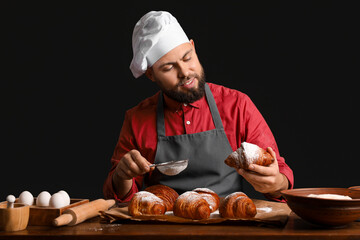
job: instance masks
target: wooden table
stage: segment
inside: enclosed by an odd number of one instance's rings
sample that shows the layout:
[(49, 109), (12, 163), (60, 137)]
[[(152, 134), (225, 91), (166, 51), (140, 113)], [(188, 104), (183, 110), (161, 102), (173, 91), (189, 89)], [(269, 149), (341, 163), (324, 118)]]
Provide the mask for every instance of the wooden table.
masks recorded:
[(128, 239), (144, 239), (149, 240), (154, 239), (158, 240), (165, 239), (204, 239), (208, 240), (215, 239), (220, 239), (224, 240), (229, 239), (360, 239), (360, 222), (354, 222), (345, 227), (336, 229), (324, 229), (307, 223), (292, 213), (285, 227), (279, 227), (262, 225), (246, 224), (227, 225), (223, 224), (211, 225), (195, 225), (151, 223), (141, 223), (126, 221), (109, 224), (107, 223), (101, 223), (100, 218), (94, 218), (76, 226), (68, 226), (56, 228), (55, 227), (33, 226), (28, 226), (26, 230), (15, 232), (0, 232), (0, 239)]

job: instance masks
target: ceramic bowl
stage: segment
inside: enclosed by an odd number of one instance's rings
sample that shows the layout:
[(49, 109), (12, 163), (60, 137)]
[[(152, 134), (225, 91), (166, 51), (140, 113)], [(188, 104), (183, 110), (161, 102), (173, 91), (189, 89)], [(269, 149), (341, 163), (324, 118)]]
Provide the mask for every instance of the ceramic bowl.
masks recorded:
[[(291, 209), (294, 212), (303, 219), (311, 223), (323, 226), (332, 227), (343, 226), (360, 218), (360, 191), (346, 188), (301, 188), (295, 189), (285, 190), (281, 192), (286, 200), (288, 205)], [(353, 199), (350, 200), (346, 200), (324, 199), (307, 196), (310, 194), (335, 194), (349, 196)]]
[(14, 203), (14, 204), (13, 208), (7, 208), (7, 204), (5, 203), (1, 203), (0, 206), (0, 231), (16, 231), (23, 230), (27, 227), (29, 219), (29, 205), (18, 203)]

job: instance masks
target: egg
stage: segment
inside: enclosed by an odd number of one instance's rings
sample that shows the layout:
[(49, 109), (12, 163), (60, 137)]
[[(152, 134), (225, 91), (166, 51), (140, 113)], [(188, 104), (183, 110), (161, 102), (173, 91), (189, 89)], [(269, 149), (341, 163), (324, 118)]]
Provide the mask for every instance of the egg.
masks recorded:
[(67, 192), (63, 190), (62, 190), (57, 193), (61, 193), (66, 201), (66, 205), (69, 205), (70, 203), (70, 198)]
[(50, 202), (51, 195), (50, 193), (46, 191), (43, 191), (37, 196), (36, 201), (36, 206), (44, 207), (49, 206), (49, 202)]
[(32, 204), (33, 206), (34, 199), (33, 195), (28, 191), (24, 191), (19, 195), (19, 199), (18, 202), (21, 203), (26, 204), (31, 206)]
[(67, 205), (66, 203), (66, 199), (62, 196), (64, 195), (60, 193), (56, 193), (52, 195), (50, 199), (49, 206), (55, 208), (59, 208), (63, 207)]

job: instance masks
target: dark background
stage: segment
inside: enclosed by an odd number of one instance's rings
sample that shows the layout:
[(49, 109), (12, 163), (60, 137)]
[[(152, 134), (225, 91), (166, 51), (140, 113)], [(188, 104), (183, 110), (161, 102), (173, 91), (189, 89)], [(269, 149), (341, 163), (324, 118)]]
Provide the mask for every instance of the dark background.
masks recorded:
[(32, 2), (13, 2), (11, 6), (1, 2), (2, 23), (1, 38), (6, 41), (1, 46), (1, 97), (0, 200), (4, 200), (9, 193), (17, 196), (24, 190), (30, 190), (35, 196), (45, 189), (51, 193), (64, 189), (74, 198), (101, 198), (103, 183), (110, 168), (110, 160), (123, 122), (125, 111), (156, 92), (158, 88), (146, 78), (134, 79), (129, 69), (129, 65), (132, 58), (131, 39), (132, 30), (138, 19), (150, 10), (167, 10), (176, 17), (189, 37), (194, 39), (197, 52), (206, 74), (208, 81), (237, 89), (249, 95), (263, 115), (275, 135), (281, 154), (294, 171), (296, 187), (348, 187), (360, 184), (358, 167), (359, 119), (358, 106), (359, 54), (358, 50), (359, 14), (355, 5), (347, 1), (246, 1), (222, 1), (198, 4), (193, 1), (174, 1), (163, 3), (129, 1), (127, 5), (103, 3), (67, 3), (51, 1), (51, 6)]

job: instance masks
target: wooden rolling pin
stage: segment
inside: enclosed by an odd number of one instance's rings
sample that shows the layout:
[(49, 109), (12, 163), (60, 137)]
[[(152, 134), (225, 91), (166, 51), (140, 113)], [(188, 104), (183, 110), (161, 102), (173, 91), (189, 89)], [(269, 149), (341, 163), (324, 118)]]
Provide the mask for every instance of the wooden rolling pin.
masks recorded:
[(114, 199), (106, 200), (102, 199), (98, 199), (85, 204), (84, 204), (65, 210), (63, 214), (53, 220), (53, 225), (56, 226), (60, 226), (67, 225), (72, 226), (80, 223), (86, 220), (96, 216), (99, 214), (99, 211), (103, 211), (107, 210), (116, 203)]

